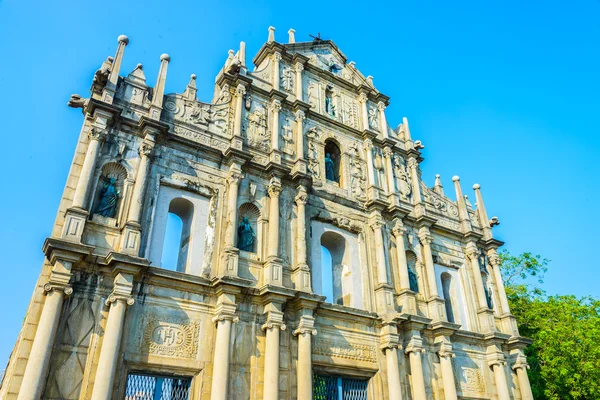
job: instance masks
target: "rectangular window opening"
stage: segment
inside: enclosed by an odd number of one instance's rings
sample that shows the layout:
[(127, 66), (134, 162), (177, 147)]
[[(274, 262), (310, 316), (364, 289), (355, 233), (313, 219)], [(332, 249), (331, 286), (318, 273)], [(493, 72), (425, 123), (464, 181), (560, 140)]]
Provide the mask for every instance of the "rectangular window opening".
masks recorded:
[(153, 375), (141, 373), (128, 373), (125, 395), (125, 400), (188, 400), (191, 383), (191, 378), (169, 376)]
[(314, 374), (313, 399), (316, 400), (368, 400), (367, 390), (368, 386), (368, 380), (347, 378), (342, 377)]

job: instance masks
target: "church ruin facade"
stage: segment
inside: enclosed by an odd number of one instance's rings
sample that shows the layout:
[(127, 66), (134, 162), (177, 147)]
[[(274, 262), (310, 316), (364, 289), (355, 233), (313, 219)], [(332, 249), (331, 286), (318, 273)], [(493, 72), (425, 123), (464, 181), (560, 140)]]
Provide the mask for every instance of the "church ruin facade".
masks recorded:
[(162, 54), (157, 82), (150, 88), (141, 63), (127, 75), (119, 75), (128, 38), (120, 35), (115, 57), (108, 57), (94, 77), (89, 98), (73, 95), (68, 105), (83, 109), (83, 124), (52, 234), (43, 245), (45, 261), (0, 389), (0, 399), (123, 399), (132, 400), (321, 399), (469, 399), (532, 400), (523, 350), (530, 342), (520, 336), (503, 287), (497, 250), (503, 244), (491, 235), (498, 218), (488, 218), (479, 185), (474, 185), (474, 206), (463, 193), (458, 176), (452, 179), (457, 201), (447, 198), (438, 175), (432, 188), (425, 185), (420, 170), (423, 145), (412, 137), (406, 117), (395, 129), (388, 124), (385, 111), (389, 101), (329, 39), (297, 43), (292, 29), (286, 44), (275, 41), (275, 28), (269, 28), (269, 37), (249, 66), (243, 41), (237, 53), (232, 50), (217, 77), (212, 102), (198, 102), (195, 75), (182, 93), (164, 94), (170, 56)]

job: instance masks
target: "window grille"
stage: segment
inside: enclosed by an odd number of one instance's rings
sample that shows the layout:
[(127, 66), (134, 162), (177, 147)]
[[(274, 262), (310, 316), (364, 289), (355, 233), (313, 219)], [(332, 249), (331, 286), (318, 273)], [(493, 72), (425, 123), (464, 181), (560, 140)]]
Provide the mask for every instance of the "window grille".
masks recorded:
[(125, 400), (188, 400), (189, 396), (189, 391), (191, 384), (191, 379), (185, 378), (139, 374), (129, 374), (127, 378), (127, 382), (125, 394)]
[(313, 400), (368, 400), (367, 392), (368, 382), (367, 380), (352, 379), (339, 377), (319, 375), (314, 375), (314, 390)]

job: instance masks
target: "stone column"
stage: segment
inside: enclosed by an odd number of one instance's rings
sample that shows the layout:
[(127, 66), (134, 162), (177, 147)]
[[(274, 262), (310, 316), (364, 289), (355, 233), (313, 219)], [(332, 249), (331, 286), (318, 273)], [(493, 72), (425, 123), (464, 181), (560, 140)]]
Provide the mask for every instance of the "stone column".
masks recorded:
[(295, 87), (296, 97), (298, 101), (303, 101), (303, 91), (302, 72), (304, 68), (303, 64), (299, 62), (298, 61), (295, 65), (295, 73), (296, 83)]
[(297, 128), (296, 135), (296, 160), (300, 160), (304, 159), (304, 148), (303, 125), (303, 121), (305, 118), (305, 114), (303, 110), (299, 110), (295, 112), (296, 128)]
[(492, 271), (493, 280), (496, 287), (498, 291), (498, 295), (500, 302), (500, 313), (501, 315), (510, 313), (510, 307), (507, 298), (500, 269), (501, 264), (501, 260), (495, 249), (490, 249), (487, 253), (489, 261)]
[(452, 364), (452, 360), (455, 356), (452, 350), (452, 345), (449, 339), (443, 339), (438, 353), (440, 360), (444, 392), (444, 400), (457, 400), (457, 393), (455, 384), (454, 371)]
[(238, 318), (235, 314), (235, 296), (230, 294), (221, 294), (218, 303), (215, 316), (212, 322), (217, 324), (215, 343), (214, 348), (212, 380), (211, 396), (211, 400), (228, 400), (227, 394), (230, 362), (230, 346), (232, 323), (238, 322)]
[(412, 192), (413, 204), (418, 205), (421, 209), (420, 214), (424, 213), (424, 208), (422, 204), (421, 191), (418, 174), (418, 162), (416, 158), (410, 156), (408, 163), (410, 169), (412, 182)]
[[(73, 263), (71, 261), (57, 260), (53, 269), (53, 275), (56, 270), (64, 279), (56, 280), (52, 274), (50, 280), (44, 287), (46, 297), (28, 359), (18, 397), (18, 400), (37, 400), (41, 398), (46, 380), (52, 350), (61, 313), (64, 297), (66, 295), (70, 295), (73, 291), (68, 284), (70, 277), (70, 271)], [(61, 271), (65, 273), (60, 274)]]
[(292, 272), (293, 279), (296, 289), (299, 290), (311, 292), (310, 271), (307, 262), (306, 235), (306, 216), (305, 209), (308, 199), (308, 194), (306, 188), (300, 184), (298, 187), (298, 193), (295, 199), (297, 207), (297, 262)]
[(227, 222), (225, 235), (224, 258), (224, 275), (233, 276), (238, 276), (238, 271), (239, 251), (235, 246), (235, 241), (237, 229), (238, 213), (237, 205), (239, 185), (243, 177), (241, 169), (237, 163), (231, 164), (227, 180), (228, 184), (227, 211)]
[(422, 246), (427, 277), (428, 286), (429, 290), (429, 296), (434, 297), (438, 296), (438, 292), (436, 280), (434, 264), (432, 252), (431, 247), (432, 242), (433, 244), (434, 239), (427, 227), (421, 227), (418, 234)]
[(398, 364), (398, 351), (401, 351), (401, 347), (399, 343), (399, 338), (397, 326), (397, 320), (393, 319), (391, 320), (385, 320), (381, 329), (381, 333), (380, 338), (381, 344), (380, 348), (384, 353), (386, 357), (388, 390), (390, 400), (402, 400), (402, 394), (400, 376), (400, 372)]
[(125, 315), (126, 305), (133, 305), (135, 300), (131, 297), (119, 296), (111, 294), (105, 304), (110, 307), (104, 333), (100, 355), (91, 400), (108, 400), (112, 398), (112, 391), (121, 341)]
[(281, 102), (276, 99), (271, 101), (272, 118), (271, 141), (271, 150), (279, 151), (279, 133), (280, 135), (279, 128), (279, 115), (281, 108)]
[(155, 144), (154, 135), (149, 134), (141, 144), (138, 150), (140, 157), (140, 161), (136, 177), (136, 180), (133, 192), (129, 214), (128, 222), (133, 222), (139, 224), (141, 219), (141, 213), (145, 190), (149, 171), (150, 159)]
[(363, 130), (369, 130), (368, 114), (367, 105), (368, 96), (364, 93), (360, 93), (358, 100), (360, 104), (363, 126)]
[(373, 145), (371, 140), (369, 139), (364, 141), (363, 147), (365, 151), (367, 158), (367, 167), (368, 185), (372, 187), (375, 183), (375, 176), (373, 160), (373, 155), (372, 151)]
[(80, 173), (73, 199), (72, 207), (86, 209), (85, 204), (90, 181), (92, 177), (99, 152), (100, 143), (104, 139), (106, 135), (104, 131), (93, 126), (88, 132), (89, 142), (84, 161)]
[(317, 332), (314, 328), (314, 318), (309, 316), (302, 316), (298, 327), (292, 334), (298, 338), (298, 351), (297, 374), (297, 399), (312, 399), (313, 395), (312, 355), (312, 336), (317, 334)]
[(241, 137), (242, 124), (243, 102), (244, 95), (246, 94), (246, 90), (245, 85), (239, 84), (236, 89), (235, 107), (233, 135), (237, 137)]
[(522, 400), (532, 400), (534, 399), (531, 388), (527, 373), (527, 369), (529, 369), (529, 366), (526, 360), (526, 357), (521, 353), (517, 358), (517, 360), (512, 368), (515, 372), (517, 374), (517, 378)]
[(272, 57), (273, 63), (274, 64), (273, 71), (273, 89), (278, 90), (280, 89), (280, 65), (281, 55), (279, 52), (275, 52)]
[(265, 356), (264, 367), (264, 377), (263, 400), (279, 400), (279, 387), (280, 335), (280, 330), (285, 330), (286, 326), (283, 322), (283, 314), (281, 311), (281, 304), (271, 302), (265, 306), (267, 316), (267, 320), (261, 329), (266, 332)]
[(263, 278), (264, 284), (272, 284), (281, 286), (283, 284), (282, 277), (282, 266), (279, 257), (279, 245), (280, 233), (279, 229), (280, 197), (282, 190), (280, 178), (272, 177), (269, 184), (268, 193), (270, 198), (269, 205), (269, 223), (268, 234), (267, 257)]
[(393, 152), (392, 152), (391, 148), (386, 146), (383, 151), (385, 159), (385, 165), (387, 177), (387, 191), (389, 195), (396, 193), (396, 187), (392, 161)]
[(504, 358), (499, 357), (494, 360), (489, 362), (490, 367), (492, 368), (497, 391), (497, 395), (499, 400), (510, 400), (510, 395), (505, 369), (505, 363)]
[(383, 139), (385, 139), (389, 137), (388, 133), (386, 116), (385, 115), (385, 105), (382, 101), (378, 102), (377, 106), (379, 113), (380, 131), (382, 135)]
[(375, 246), (375, 251), (377, 266), (377, 280), (378, 284), (388, 284), (388, 277), (386, 264), (385, 251), (383, 241), (383, 236), (382, 227), (385, 225), (380, 215), (375, 215), (372, 220), (371, 226), (374, 232)]
[(412, 383), (412, 399), (418, 400), (427, 399), (424, 379), (421, 356), (424, 351), (420, 337), (418, 339), (413, 337), (404, 352), (409, 355)]
[(479, 262), (479, 252), (475, 242), (469, 242), (466, 246), (465, 253), (471, 268), (471, 270), (474, 281), (477, 294), (477, 304), (478, 308), (477, 312), (479, 318), (480, 328), (482, 332), (490, 332), (496, 330), (495, 321), (493, 311), (489, 309), (485, 292), (483, 280)]
[(410, 282), (406, 257), (405, 241), (404, 238), (405, 229), (401, 219), (397, 218), (396, 217), (394, 226), (393, 231), (395, 237), (395, 241), (397, 254), (399, 273), (399, 282), (401, 290), (410, 289)]

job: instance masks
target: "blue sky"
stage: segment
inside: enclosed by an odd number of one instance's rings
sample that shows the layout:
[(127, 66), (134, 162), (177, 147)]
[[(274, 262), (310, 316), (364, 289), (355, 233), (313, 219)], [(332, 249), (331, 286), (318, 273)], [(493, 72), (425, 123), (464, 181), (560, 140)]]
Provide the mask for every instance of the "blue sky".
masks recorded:
[(162, 52), (171, 54), (166, 92), (183, 91), (191, 73), (197, 74), (200, 99), (211, 99), (214, 79), (230, 48), (237, 49), (240, 39), (247, 42), (249, 60), (266, 40), (268, 25), (276, 26), (276, 40), (286, 42), (288, 28), (295, 28), (297, 41), (311, 40), (308, 35), (320, 33), (323, 38), (332, 39), (365, 75), (373, 75), (376, 87), (392, 99), (386, 118), (395, 127), (407, 115), (413, 136), (426, 144), (422, 168), (426, 182), (432, 186), (436, 172), (441, 174), (446, 191), (454, 198), (451, 176), (460, 175), (464, 190), (473, 200), (472, 183), (480, 183), (489, 215), (497, 215), (502, 223), (494, 232), (512, 252), (532, 251), (552, 260), (544, 286), (550, 294), (600, 295), (600, 268), (592, 251), (598, 244), (599, 198), (600, 131), (597, 120), (600, 108), (600, 1), (470, 1), (448, 2), (416, 1), (371, 2), (333, 1), (274, 2), (260, 1), (131, 2), (107, 0), (93, 4), (86, 2), (0, 0), (0, 133), (4, 150), (0, 162), (5, 177), (0, 202), (4, 215), (0, 232), (1, 300), (4, 326), (0, 331), (0, 371), (7, 359), (18, 334), (43, 258), (40, 246), (50, 233), (82, 121), (81, 112), (66, 107), (71, 92), (87, 96), (93, 74), (107, 55), (114, 55), (117, 35), (124, 33), (130, 37), (122, 70), (125, 75), (141, 62), (151, 86), (155, 81)]

